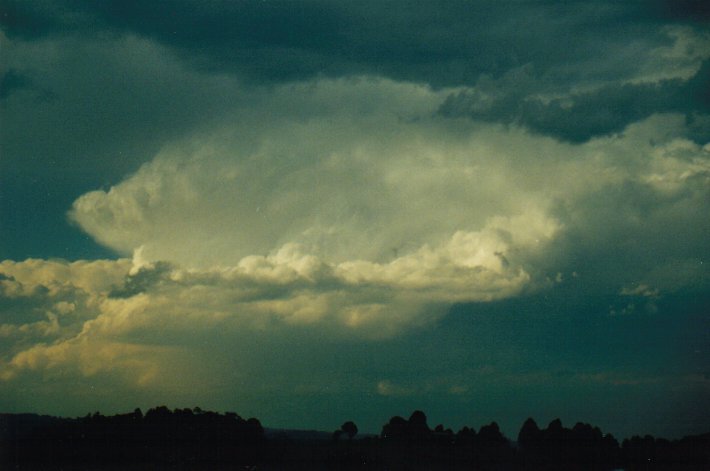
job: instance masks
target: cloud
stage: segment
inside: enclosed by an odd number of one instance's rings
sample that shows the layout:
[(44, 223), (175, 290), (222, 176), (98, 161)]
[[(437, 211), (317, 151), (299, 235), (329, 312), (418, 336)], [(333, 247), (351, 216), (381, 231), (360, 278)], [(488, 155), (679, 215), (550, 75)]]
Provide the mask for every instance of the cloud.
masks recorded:
[(5, 72), (0, 80), (0, 99), (5, 99), (13, 93), (19, 90), (30, 88), (32, 87), (32, 82), (25, 76), (12, 69), (10, 69)]
[[(34, 324), (32, 310), (22, 310), (10, 324), (6, 308), (0, 312), (1, 330), (16, 329), (3, 339), (0, 357), (0, 389), (6, 391), (9, 404), (29, 404), (33, 398), (61, 396), (80, 402), (69, 408), (71, 414), (83, 414), (89, 409), (149, 405), (162, 400), (172, 404), (215, 403), (222, 407), (256, 408), (272, 421), (280, 418), (269, 406), (270, 398), (324, 401), (343, 396), (342, 411), (351, 411), (353, 397), (410, 399), (412, 406), (435, 395), (455, 395), (457, 407), (464, 407), (475, 397), (489, 402), (490, 391), (548, 390), (551, 380), (562, 389), (587, 384), (635, 385), (615, 379), (650, 376), (629, 366), (636, 360), (675, 351), (665, 342), (661, 348), (657, 336), (669, 336), (667, 322), (655, 329), (628, 323), (633, 316), (608, 318), (623, 325), (601, 321), (588, 309), (580, 314), (564, 313), (563, 328), (547, 319), (549, 306), (527, 308), (529, 304), (552, 298), (567, 303), (577, 295), (548, 289), (540, 296), (483, 303), (490, 311), (458, 313), (445, 322), (446, 307), (439, 304), (420, 309), (432, 293), (404, 280), (389, 280), (371, 270), (360, 270), (356, 280), (347, 266), (328, 266), (290, 245), (269, 256), (250, 256), (232, 267), (182, 268), (148, 261), (138, 252), (134, 260), (88, 262), (35, 261), (3, 263), (4, 282), (21, 280), (26, 298), (39, 298), (55, 316), (57, 328), (52, 334), (21, 332), (25, 326)], [(111, 406), (94, 396), (107, 389), (118, 393), (127, 400)], [(597, 372), (609, 362), (604, 355), (610, 356), (618, 369), (608, 381)], [(371, 424), (377, 428), (391, 411), (392, 403), (384, 404)], [(685, 383), (681, 398), (706, 387), (705, 383)], [(686, 376), (702, 363), (697, 360), (672, 373)], [(677, 318), (660, 299), (659, 308), (665, 319)], [(561, 349), (563, 360), (549, 361), (551, 347)], [(557, 377), (549, 368), (571, 368), (571, 375)], [(678, 386), (670, 375), (658, 387)], [(32, 390), (31, 399), (15, 397), (18, 391)], [(588, 348), (571, 352), (569, 344), (580, 342)], [(470, 295), (453, 286), (449, 296)], [(645, 368), (650, 372), (664, 367), (652, 362)], [(494, 418), (500, 405), (487, 403)], [(599, 350), (589, 366), (589, 349)], [(641, 340), (649, 345), (650, 353), (636, 344)], [(68, 288), (73, 290), (71, 303), (65, 300)], [(519, 425), (520, 417), (510, 419), (512, 428)], [(63, 286), (65, 290), (41, 288), (48, 285)], [(53, 384), (50, 393), (43, 390), (45, 384)], [(613, 394), (631, 394), (625, 388)]]
[[(442, 320), (452, 304), (501, 300), (540, 290), (553, 290), (568, 277), (607, 293), (642, 295), (628, 286), (651, 287), (667, 294), (679, 289), (706, 289), (709, 276), (701, 261), (708, 244), (705, 238), (709, 167), (706, 149), (683, 137), (686, 122), (679, 115), (660, 115), (627, 128), (623, 134), (576, 145), (557, 142), (516, 129), (462, 121), (460, 129), (452, 130), (424, 111), (436, 105), (437, 92), (407, 84), (403, 95), (421, 97), (413, 106), (398, 101), (399, 85), (388, 81), (364, 80), (346, 83), (355, 95), (389, 96), (394, 117), (370, 106), (351, 108), (346, 99), (326, 111), (318, 105), (345, 83), (338, 81), (302, 89), (290, 87), (298, 124), (287, 115), (272, 123), (246, 117), (214, 134), (198, 136), (169, 146), (134, 175), (109, 190), (89, 193), (76, 200), (71, 217), (93, 236), (120, 252), (136, 249), (132, 263), (121, 260), (122, 280), (101, 288), (93, 316), (74, 329), (75, 336), (35, 351), (25, 349), (7, 358), (8, 372), (50, 363), (28, 362), (48, 348), (91, 348), (77, 339), (106, 339), (128, 345), (169, 345), (181, 352), (191, 351), (200, 341), (218, 333), (268, 335), (284, 327), (306, 329), (341, 338), (385, 339)], [(677, 269), (682, 265), (691, 270), (686, 278)]]
[(651, 288), (644, 284), (639, 284), (633, 287), (624, 287), (619, 294), (629, 296), (637, 296), (654, 298), (658, 296), (659, 292), (655, 289), (651, 289)]
[[(626, 127), (622, 133), (574, 145), (531, 133), (522, 128), (437, 116), (436, 109), (452, 91), (370, 77), (282, 85), (251, 93), (215, 128), (172, 141), (139, 170), (111, 188), (86, 193), (75, 201), (69, 217), (94, 239), (133, 259), (87, 262), (42, 261), (2, 262), (3, 322), (2, 376), (8, 385), (45, 377), (119, 382), (122, 389), (142, 391), (173, 387), (175, 375), (192, 377), (206, 388), (228, 381), (215, 359), (239, 363), (229, 375), (265, 377), (255, 353), (273, 347), (273, 372), (284, 366), (283, 347), (306, 337), (377, 342), (443, 322), (456, 303), (491, 303), (583, 283), (590, 294), (622, 296), (633, 286), (649, 286), (666, 296), (679, 290), (704, 291), (709, 279), (705, 263), (710, 165), (707, 149), (687, 137), (689, 125), (682, 115), (660, 114)], [(385, 377), (395, 385), (401, 380), (385, 371), (376, 376), (357, 379), (363, 392)], [(440, 388), (464, 384), (457, 377)], [(277, 380), (268, 380), (263, 388), (278, 387)]]
[[(520, 287), (576, 272), (614, 281), (613, 293), (632, 282), (643, 282), (662, 288), (671, 281), (659, 271), (662, 264), (699, 263), (704, 252), (709, 168), (707, 150), (687, 137), (690, 128), (680, 114), (660, 114), (626, 127), (623, 133), (578, 144), (559, 142), (518, 129), (464, 120), (453, 121), (435, 116), (436, 107), (449, 91), (371, 78), (352, 80), (324, 80), (313, 84), (278, 87), (270, 94), (254, 99), (254, 106), (237, 112), (215, 132), (192, 136), (164, 148), (154, 160), (110, 190), (89, 192), (75, 201), (69, 216), (96, 240), (126, 255), (142, 245), (145, 257), (188, 267), (232, 266), (251, 256), (275, 256), (282, 247), (298, 247), (300, 252), (355, 278), (363, 270), (369, 283), (405, 283), (435, 292), (438, 286), (457, 286), (432, 299), (460, 302), (468, 295), (452, 296), (471, 287), (470, 301), (487, 291), (484, 273), (497, 274), (488, 280), (493, 288), (504, 280)], [(278, 106), (278, 118), (268, 119)], [(572, 263), (576, 251), (580, 266)], [(612, 255), (623, 247), (623, 256)]]
[[(160, 143), (201, 125), (206, 125), (226, 108), (237, 105), (237, 101), (225, 104), (222, 98), (243, 89), (235, 80), (225, 76), (208, 75), (186, 68), (174, 54), (150, 41), (133, 35), (100, 37), (90, 40), (71, 35), (26, 41), (20, 38), (9, 38), (0, 32), (0, 40), (6, 53), (2, 68), (3, 76), (1, 89), (3, 112), (17, 117), (4, 125), (2, 136), (14, 173), (33, 171), (35, 177), (44, 177), (46, 162), (53, 161), (67, 170), (62, 176), (70, 181), (82, 181), (88, 178), (80, 172), (88, 167), (102, 181), (111, 181), (134, 169), (148, 157), (143, 152), (153, 152)], [(36, 134), (44, 134), (45, 140), (35, 139)]]
[[(80, 193), (117, 184), (170, 143), (201, 133), (208, 134), (229, 120), (229, 113), (253, 113), (253, 120), (280, 121), (283, 113), (296, 120), (298, 107), (306, 106), (302, 118), (314, 119), (309, 103), (291, 99), (288, 87), (295, 87), (297, 97), (311, 84), (322, 93), (325, 83), (341, 83), (355, 77), (374, 77), (400, 85), (397, 100), (404, 101), (406, 84), (420, 106), (425, 100), (417, 93), (430, 88), (447, 92), (424, 94), (442, 106), (427, 106), (429, 114), (439, 109), (446, 115), (523, 126), (531, 131), (574, 142), (621, 131), (630, 123), (663, 112), (685, 112), (694, 123), (694, 140), (704, 143), (708, 136), (707, 67), (697, 70), (707, 57), (707, 33), (679, 19), (672, 25), (655, 8), (604, 1), (559, 4), (520, 1), (514, 9), (496, 2), (452, 2), (444, 6), (405, 2), (334, 5), (317, 2), (268, 2), (210, 3), (186, 1), (173, 5), (167, 18), (163, 6), (135, 3), (98, 5), (93, 2), (7, 2), (0, 39), (5, 53), (0, 72), (7, 78), (1, 112), (12, 117), (0, 130), (3, 146), (2, 173), (3, 217), (14, 230), (0, 233), (2, 257), (19, 258), (28, 256), (105, 257), (113, 254), (90, 246), (61, 220), (61, 213)], [(354, 101), (342, 86), (332, 86), (330, 96), (317, 101), (325, 116), (345, 100)], [(401, 109), (384, 94), (364, 94), (362, 85), (352, 90), (375, 101), (361, 106)], [(43, 251), (32, 227), (56, 234)], [(322, 131), (343, 135), (326, 122)], [(388, 128), (376, 128), (372, 135), (385, 134)], [(236, 120), (234, 127), (255, 125)]]
[(296, 244), (287, 244), (268, 256), (248, 255), (233, 266), (203, 269), (173, 267), (165, 263), (147, 263), (138, 249), (133, 260), (85, 262), (47, 262), (36, 260), (21, 262), (3, 262), (3, 294), (7, 299), (27, 298), (35, 302), (36, 308), (22, 310), (12, 322), (0, 325), (0, 333), (9, 341), (3, 351), (2, 376), (7, 381), (25, 372), (36, 372), (44, 375), (71, 374), (89, 377), (105, 372), (126, 376), (133, 386), (158, 384), (171, 361), (196, 347), (196, 343), (211, 336), (238, 335), (268, 331), (281, 325), (310, 326), (336, 336), (349, 332), (368, 338), (388, 337), (413, 326), (429, 324), (446, 313), (446, 305), (457, 299), (488, 300), (508, 296), (521, 290), (530, 278), (519, 269), (505, 267), (496, 256), (479, 247), (475, 253), (465, 253), (466, 238), (478, 239), (483, 235), (459, 233), (438, 250), (424, 249), (388, 263), (359, 262), (327, 263), (312, 255), (303, 253)]
[(413, 388), (409, 388), (405, 386), (397, 385), (388, 380), (382, 380), (377, 383), (376, 388), (378, 394), (382, 396), (406, 396), (414, 394), (415, 390)]
[[(166, 141), (211, 123), (227, 109), (238, 104), (233, 94), (242, 87), (232, 78), (222, 75), (213, 76), (188, 69), (169, 51), (148, 40), (134, 36), (103, 35), (89, 39), (70, 34), (25, 40), (18, 37), (9, 38), (0, 30), (0, 47), (4, 50), (0, 73), (4, 80), (0, 88), (0, 114), (14, 118), (4, 121), (0, 133), (3, 150), (0, 175), (1, 211), (5, 230), (0, 233), (0, 257), (18, 259), (33, 257), (59, 256), (69, 258), (97, 258), (114, 256), (110, 251), (94, 250), (63, 218), (65, 210), (77, 196), (91, 189), (117, 182), (149, 159)], [(51, 232), (54, 236), (49, 239), (40, 235)]]
[(114, 261), (68, 262), (31, 259), (23, 262), (0, 261), (0, 312), (2, 321), (0, 333), (7, 340), (0, 351), (4, 354), (8, 354), (23, 346), (37, 342), (51, 342), (69, 338), (80, 332), (82, 322), (95, 317), (101, 298), (106, 296), (114, 286), (122, 283), (127, 265), (125, 260)]
[(654, 82), (677, 79), (685, 81), (690, 80), (699, 72), (703, 63), (710, 58), (710, 34), (704, 31), (699, 31), (687, 26), (674, 25), (664, 27), (663, 31), (673, 42), (668, 45), (663, 45), (649, 50), (645, 62), (638, 72), (638, 77), (631, 79), (631, 83)]
[[(689, 27), (669, 26), (662, 31), (672, 40), (670, 45), (659, 46), (638, 53), (639, 68), (630, 75), (618, 75), (612, 78), (600, 78), (596, 80), (577, 80), (549, 87), (555, 81), (545, 74), (540, 74), (532, 63), (510, 70), (497, 79), (483, 75), (474, 87), (466, 87), (448, 96), (438, 111), (445, 116), (467, 116), (478, 120), (513, 123), (526, 127), (532, 131), (573, 142), (585, 142), (591, 138), (621, 132), (629, 124), (645, 119), (654, 114), (675, 112), (706, 115), (710, 109), (705, 90), (708, 83), (707, 72), (710, 56), (710, 34), (698, 32)], [(708, 129), (704, 128), (702, 139), (708, 139)]]
[(439, 87), (472, 84), (484, 73), (501, 74), (522, 64), (535, 63), (556, 83), (570, 78), (633, 75), (639, 64), (639, 55), (663, 42), (658, 28), (669, 21), (693, 25), (702, 9), (687, 2), (675, 6), (656, 1), (651, 4), (622, 4), (606, 0), (560, 4), (529, 1), (517, 2), (515, 8), (492, 1), (470, 2), (451, 1), (444, 5), (431, 5), (403, 0), (382, 4), (370, 1), (347, 4), (334, 4), (318, 1), (294, 2), (211, 2), (182, 1), (174, 5), (166, 17), (164, 5), (129, 1), (118, 4), (98, 4), (94, 2), (8, 3), (2, 25), (9, 37), (29, 40), (71, 34), (94, 38), (97, 30), (146, 38), (173, 50), (199, 68), (235, 73), (249, 81), (278, 83), (324, 76), (375, 74), (400, 80), (423, 82)]
[(664, 0), (659, 3), (664, 14), (673, 19), (679, 19), (688, 20), (695, 23), (703, 24), (710, 20), (710, 7), (704, 2), (700, 0), (680, 0), (676, 1)]
[[(702, 346), (710, 272), (707, 265), (710, 199), (709, 39), (694, 15), (703, 9), (687, 1), (672, 13), (663, 2), (645, 5), (604, 1), (553, 3), (450, 2), (443, 6), (404, 2), (371, 3), (269, 2), (211, 3), (183, 1), (170, 8), (143, 2), (10, 2), (2, 19), (1, 112), (14, 118), (2, 126), (2, 250), (21, 260), (29, 254), (90, 257), (88, 238), (108, 248), (100, 255), (124, 258), (99, 261), (27, 260), (0, 264), (0, 395), (7, 410), (34, 409), (63, 401), (79, 413), (109, 396), (129, 407), (168, 399), (231, 408), (234, 403), (257, 405), (253, 415), (294, 417), (295, 409), (310, 417), (329, 400), (347, 413), (366, 396), (385, 414), (393, 396), (411, 403), (436, 395), (484, 404), (511, 416), (510, 404), (550, 403), (549, 382), (592, 397), (622, 376), (648, 378), (665, 368), (690, 377), (708, 362)], [(660, 394), (670, 394), (672, 380), (646, 383)], [(520, 384), (540, 393), (534, 398), (512, 397)], [(677, 397), (692, 405), (699, 390), (691, 386)], [(619, 372), (596, 376), (610, 364), (621, 365)]]
[(449, 129), (439, 120), (428, 118), (442, 94), (421, 86), (366, 78), (284, 86), (261, 98), (215, 132), (181, 140), (166, 148), (134, 175), (107, 191), (89, 192), (75, 202), (70, 217), (102, 243), (127, 254), (142, 244), (149, 258), (188, 264), (232, 264), (247, 255), (268, 253), (287, 243), (301, 243), (327, 260), (340, 261), (358, 259), (386, 261), (396, 253), (408, 253), (428, 243), (441, 244), (459, 230), (475, 231), (501, 212), (513, 216), (535, 206), (534, 199), (521, 204), (512, 194), (495, 196), (483, 205), (473, 206), (496, 186), (504, 171), (482, 145), (471, 144), (469, 136)]
[(669, 138), (663, 145), (646, 134), (656, 126), (634, 125), (626, 130), (627, 137), (610, 140), (616, 148), (609, 156), (627, 157), (637, 153), (638, 158), (625, 172), (613, 164), (607, 168), (618, 180), (606, 183), (571, 202), (562, 202), (556, 211), (557, 216), (566, 222), (567, 232), (558, 241), (557, 247), (567, 246), (577, 256), (576, 263), (586, 268), (577, 273), (603, 272), (605, 289), (616, 290), (633, 283), (644, 283), (663, 292), (708, 282), (703, 262), (706, 250), (703, 233), (709, 229), (699, 212), (707, 210), (708, 184), (708, 153), (700, 146), (684, 138)]

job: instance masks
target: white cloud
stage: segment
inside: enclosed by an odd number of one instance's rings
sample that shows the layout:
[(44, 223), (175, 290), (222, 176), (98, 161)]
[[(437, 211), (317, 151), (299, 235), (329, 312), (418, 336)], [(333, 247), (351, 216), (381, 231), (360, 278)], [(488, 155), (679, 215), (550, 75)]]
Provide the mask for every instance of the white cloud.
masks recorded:
[[(541, 213), (540, 186), (525, 188), (536, 175), (544, 179), (544, 171), (510, 168), (532, 142), (522, 132), (511, 133), (508, 148), (495, 144), (502, 131), (491, 126), (473, 130), (466, 122), (452, 130), (449, 122), (429, 118), (445, 94), (413, 85), (372, 79), (325, 81), (310, 86), (284, 87), (253, 108), (245, 109), (214, 134), (194, 137), (169, 146), (134, 175), (107, 191), (90, 192), (76, 201), (70, 216), (100, 242), (127, 254), (143, 244), (146, 257), (192, 266), (232, 265), (247, 255), (267, 254), (288, 243), (301, 243), (324, 260), (337, 262), (358, 259), (383, 262), (398, 254), (411, 253), (426, 244), (442, 244), (458, 231), (478, 231), (493, 217), (515, 217), (528, 212)], [(538, 141), (542, 151), (555, 145)], [(552, 164), (542, 156), (541, 167)], [(263, 115), (280, 116), (269, 121)]]
[(388, 380), (382, 380), (377, 383), (376, 388), (378, 394), (382, 396), (408, 396), (413, 394), (416, 392), (414, 388), (398, 385)]
[(0, 350), (0, 355), (10, 355), (35, 343), (51, 343), (71, 338), (80, 331), (83, 322), (96, 316), (102, 301), (114, 287), (122, 284), (130, 264), (128, 260), (110, 261), (106, 260), (67, 262), (30, 259), (23, 262), (4, 261), (0, 263), (0, 319), (0, 336), (7, 338)]
[(629, 81), (633, 83), (656, 82), (663, 80), (670, 80), (674, 79), (687, 80), (693, 77), (700, 69), (704, 60), (710, 59), (710, 34), (705, 31), (698, 31), (688, 26), (673, 25), (664, 27), (663, 31), (671, 41), (671, 45), (665, 45), (649, 50), (639, 71), (636, 78)]
[[(639, 231), (641, 240), (654, 231), (662, 234), (682, 217), (693, 220), (705, 205), (708, 185), (708, 153), (683, 136), (687, 125), (681, 115), (656, 115), (627, 127), (624, 133), (575, 145), (529, 134), (522, 129), (435, 117), (435, 110), (451, 90), (434, 91), (426, 87), (371, 78), (320, 81), (273, 87), (268, 94), (258, 91), (216, 131), (191, 136), (168, 146), (136, 173), (109, 190), (90, 192), (77, 199), (69, 215), (96, 240), (126, 254), (141, 246), (145, 257), (197, 268), (257, 263), (289, 246), (310, 257), (301, 262), (339, 268), (345, 278), (366, 269), (372, 281), (434, 291), (437, 283), (469, 289), (469, 300), (481, 300), (489, 285), (499, 292), (501, 280), (518, 280), (510, 293), (518, 292), (523, 280), (537, 269), (555, 270), (544, 275), (552, 280), (561, 269), (548, 266), (544, 258), (559, 248), (560, 237), (577, 232), (588, 239), (611, 238), (615, 230)], [(434, 300), (465, 301), (467, 295), (451, 296), (451, 289)], [(499, 276), (467, 278), (477, 268)], [(639, 189), (631, 199), (626, 189), (633, 186)], [(699, 242), (694, 240), (689, 252), (697, 251)]]
[(634, 286), (626, 287), (622, 288), (620, 294), (624, 296), (634, 296), (656, 298), (658, 297), (659, 293), (658, 289), (653, 289), (648, 286), (644, 284), (638, 284)]
[[(0, 372), (6, 381), (28, 372), (45, 375), (60, 371), (85, 377), (113, 371), (138, 388), (165, 383), (164, 371), (175, 371), (177, 359), (219, 347), (202, 345), (212, 335), (265, 335), (281, 328), (309, 329), (332, 335), (384, 338), (439, 320), (453, 303), (501, 300), (529, 290), (553, 286), (573, 272), (587, 280), (609, 278), (616, 287), (637, 283), (670, 290), (668, 267), (691, 264), (703, 245), (701, 216), (708, 205), (708, 152), (682, 137), (685, 122), (677, 115), (656, 116), (628, 127), (623, 134), (574, 145), (532, 135), (520, 129), (434, 117), (438, 105), (450, 91), (437, 92), (421, 86), (374, 79), (324, 80), (311, 84), (282, 86), (256, 97), (215, 131), (186, 138), (165, 148), (150, 162), (110, 190), (86, 193), (75, 202), (70, 217), (98, 241), (134, 258), (114, 261), (78, 262), (42, 261), (2, 262), (3, 298), (34, 303), (0, 327), (0, 334), (11, 341), (1, 352)], [(631, 256), (622, 271), (610, 251), (623, 242)], [(668, 229), (680, 225), (687, 233), (683, 245)], [(643, 255), (652, 246), (657, 260)], [(642, 188), (629, 199), (628, 187)]]
[(1, 280), (4, 296), (31, 296), (39, 288), (46, 289), (52, 297), (58, 295), (62, 290), (71, 289), (81, 290), (90, 293), (104, 293), (109, 291), (115, 286), (121, 283), (126, 270), (130, 265), (130, 261), (126, 260), (113, 261), (109, 260), (83, 261), (68, 262), (59, 260), (29, 259), (23, 262), (17, 262), (6, 260), (0, 262), (0, 271), (9, 279)]
[(330, 335), (352, 334), (372, 338), (388, 337), (411, 327), (429, 324), (445, 314), (448, 305), (458, 300), (492, 300), (518, 293), (529, 281), (529, 276), (519, 267), (508, 267), (494, 251), (506, 251), (512, 242), (496, 240), (494, 232), (517, 222), (496, 220), (482, 233), (457, 233), (441, 247), (427, 247), (388, 262), (350, 261), (332, 264), (302, 251), (302, 246), (287, 244), (267, 256), (249, 255), (230, 267), (181, 268), (146, 260), (139, 249), (132, 260), (84, 262), (39, 261), (3, 262), (5, 298), (26, 297), (37, 305), (25, 310), (11, 323), (0, 324), (0, 335), (9, 340), (0, 360), (0, 376), (7, 381), (27, 371), (45, 375), (67, 374), (90, 377), (108, 372), (117, 374), (137, 388), (160, 384), (175, 358), (196, 348), (196, 341), (214, 334), (229, 335), (260, 334), (277, 325), (310, 326)]
[[(534, 278), (535, 270), (555, 270), (542, 277), (554, 279), (560, 267), (550, 267), (546, 257), (559, 251), (565, 236), (577, 233), (591, 242), (613, 238), (616, 230), (626, 230), (641, 239), (666, 233), (668, 224), (688, 223), (702, 211), (708, 186), (708, 154), (702, 147), (682, 137), (686, 126), (682, 115), (656, 115), (627, 127), (624, 133), (574, 145), (530, 134), (521, 129), (433, 117), (438, 106), (451, 90), (433, 91), (426, 87), (371, 78), (320, 81), (273, 87), (267, 94), (258, 91), (216, 131), (193, 136), (170, 145), (136, 173), (109, 190), (87, 193), (76, 201), (70, 215), (84, 230), (106, 245), (127, 254), (140, 246), (144, 257), (202, 269), (263, 263), (264, 276), (281, 276), (279, 270), (304, 276), (305, 271), (336, 268), (343, 279), (357, 280), (363, 270), (367, 282), (426, 292), (433, 300), (447, 302), (488, 299), (514, 294)], [(279, 257), (287, 257), (288, 247), (298, 247), (300, 268), (277, 263), (278, 270), (269, 264)], [(697, 252), (700, 242), (694, 239), (688, 252)], [(641, 188), (632, 199), (626, 188)]]

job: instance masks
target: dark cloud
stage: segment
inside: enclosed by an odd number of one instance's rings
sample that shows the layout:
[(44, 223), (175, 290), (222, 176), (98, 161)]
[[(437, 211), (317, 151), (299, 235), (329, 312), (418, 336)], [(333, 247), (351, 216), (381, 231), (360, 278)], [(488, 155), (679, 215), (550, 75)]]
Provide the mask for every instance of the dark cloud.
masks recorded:
[(628, 181), (618, 186), (603, 186), (597, 191), (586, 195), (574, 202), (560, 201), (554, 213), (566, 223), (567, 231), (557, 242), (556, 248), (566, 253), (564, 262), (556, 257), (553, 252), (548, 255), (557, 268), (566, 273), (577, 273), (585, 281), (587, 294), (615, 293), (623, 286), (632, 286), (642, 281), (666, 292), (676, 292), (680, 286), (701, 295), (710, 285), (710, 272), (703, 260), (708, 248), (706, 238), (710, 225), (701, 215), (708, 210), (709, 193), (707, 187), (707, 173), (695, 175), (695, 183), (689, 182), (683, 191), (663, 193), (647, 184)]
[[(708, 8), (696, 1), (621, 4), (603, 0), (591, 2), (448, 2), (441, 4), (403, 1), (338, 3), (316, 1), (174, 2), (150, 2), (128, 1), (91, 2), (73, 1), (38, 3), (8, 2), (1, 21), (7, 36), (31, 39), (45, 37), (75, 35), (99, 38), (106, 34), (135, 34), (168, 47), (192, 67), (211, 73), (226, 72), (248, 82), (266, 83), (360, 74), (379, 75), (438, 87), (481, 84), (481, 80), (503, 80), (504, 91), (484, 110), (469, 110), (467, 94), (454, 96), (441, 107), (444, 115), (465, 114), (484, 120), (523, 124), (534, 131), (576, 142), (618, 131), (631, 122), (659, 112), (707, 110), (707, 79), (693, 86), (670, 80), (657, 85), (621, 83), (639, 73), (646, 51), (670, 43), (661, 26), (671, 19), (682, 24), (705, 14)], [(541, 101), (534, 96), (568, 92), (572, 86), (609, 82), (615, 82), (575, 95), (571, 107), (566, 98)], [(529, 75), (524, 83), (519, 82), (521, 69)]]
[(701, 0), (663, 0), (658, 2), (660, 11), (668, 19), (701, 23), (707, 24), (710, 20), (710, 5), (707, 1)]
[[(94, 38), (54, 37), (29, 41), (3, 41), (3, 65), (7, 67), (2, 84), (3, 96), (0, 104), (2, 155), (0, 162), (0, 218), (4, 227), (0, 232), (0, 257), (17, 259), (50, 255), (71, 258), (74, 251), (86, 247), (83, 257), (110, 256), (109, 252), (89, 243), (79, 232), (66, 224), (65, 213), (77, 196), (94, 188), (110, 186), (151, 158), (167, 140), (210, 123), (216, 118), (239, 103), (233, 96), (236, 86), (234, 80), (208, 76), (184, 69), (174, 56), (150, 41), (131, 37)], [(46, 233), (53, 233), (53, 239), (47, 240)]]
[[(656, 32), (660, 20), (640, 5), (605, 1), (587, 2), (517, 2), (510, 4), (495, 2), (466, 2), (426, 3), (409, 1), (338, 3), (316, 1), (176, 2), (148, 2), (128, 1), (96, 2), (71, 1), (36, 5), (11, 3), (3, 23), (8, 35), (31, 38), (54, 33), (95, 35), (101, 30), (139, 34), (179, 50), (194, 64), (214, 70), (226, 70), (260, 81), (273, 81), (301, 79), (318, 75), (375, 74), (440, 86), (473, 83), (483, 72), (498, 75), (514, 67), (533, 62), (543, 70), (562, 64), (575, 66), (590, 62), (604, 65), (611, 49), (624, 46), (631, 39), (657, 42), (662, 40)], [(629, 62), (619, 64), (610, 72), (602, 66), (585, 74), (618, 73), (618, 67), (634, 67)]]
[[(533, 76), (530, 67), (519, 69), (508, 74), (499, 81), (481, 80), (476, 88), (453, 93), (444, 101), (439, 111), (442, 115), (450, 117), (465, 116), (480, 120), (520, 125), (536, 132), (572, 142), (583, 142), (593, 137), (621, 132), (627, 125), (644, 119), (653, 114), (675, 112), (685, 114), (689, 117), (710, 114), (710, 61), (706, 60), (698, 72), (689, 80), (671, 79), (648, 83), (618, 83), (602, 86), (592, 91), (566, 95), (560, 98), (546, 99), (536, 97), (532, 94), (540, 88), (535, 85), (537, 78)], [(710, 128), (698, 122), (694, 138), (703, 143), (710, 137)]]
[(53, 15), (57, 11), (53, 6), (53, 2), (34, 2), (4, 1), (0, 6), (0, 25), (5, 33), (14, 36), (15, 35), (28, 38), (34, 38), (44, 36), (64, 27), (64, 25), (60, 18)]
[(134, 273), (129, 273), (125, 278), (123, 285), (115, 288), (108, 294), (109, 297), (116, 298), (127, 298), (147, 291), (153, 287), (166, 280), (169, 275), (172, 268), (170, 264), (166, 262), (158, 262), (152, 265), (140, 268)]
[(2, 408), (83, 414), (89, 402), (96, 409), (182, 401), (215, 409), (232, 409), (235, 398), (265, 421), (333, 429), (346, 414), (361, 413), (363, 428), (375, 431), (390, 414), (424, 408), (434, 420), (457, 426), (499, 419), (510, 435), (526, 416), (588, 420), (616, 433), (680, 434), (705, 427), (708, 398), (708, 146), (710, 135), (710, 59), (706, 2), (530, 1), (360, 1), (0, 1), (1, 63), (0, 258), (63, 256), (69, 259), (116, 256), (66, 223), (68, 208), (92, 237), (126, 253), (143, 244), (146, 258), (80, 262), (6, 262), (0, 275), (0, 395)]
[(4, 74), (0, 80), (0, 99), (7, 98), (12, 93), (18, 90), (32, 87), (32, 81), (27, 77), (21, 73), (13, 69), (10, 69)]

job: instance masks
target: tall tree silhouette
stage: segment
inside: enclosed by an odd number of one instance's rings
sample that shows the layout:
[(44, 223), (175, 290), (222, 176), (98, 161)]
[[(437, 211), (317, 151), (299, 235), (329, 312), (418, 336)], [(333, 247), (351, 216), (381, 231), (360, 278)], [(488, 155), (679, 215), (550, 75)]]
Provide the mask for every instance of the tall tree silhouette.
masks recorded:
[(517, 441), (521, 448), (526, 450), (538, 448), (540, 444), (541, 432), (537, 424), (533, 418), (528, 418), (524, 423), (519, 432)]
[(355, 423), (351, 421), (344, 422), (341, 426), (340, 430), (348, 436), (348, 439), (352, 440), (357, 433), (358, 433), (358, 429)]

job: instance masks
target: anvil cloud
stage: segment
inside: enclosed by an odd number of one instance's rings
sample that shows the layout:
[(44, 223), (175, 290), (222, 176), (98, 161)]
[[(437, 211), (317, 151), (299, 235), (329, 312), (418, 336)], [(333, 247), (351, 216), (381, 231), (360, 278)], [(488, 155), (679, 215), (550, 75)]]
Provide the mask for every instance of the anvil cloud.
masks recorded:
[(710, 40), (707, 9), (698, 2), (612, 2), (586, 2), (286, 2), (6, 2), (1, 12), (0, 146), (0, 409), (79, 414), (87, 407), (109, 411), (163, 403), (237, 410), (273, 425), (331, 428), (350, 417), (372, 432), (390, 415), (418, 407), (447, 424), (497, 419), (509, 434), (527, 416), (591, 421), (615, 432), (678, 434), (701, 430), (710, 402), (707, 331), (710, 282)]

